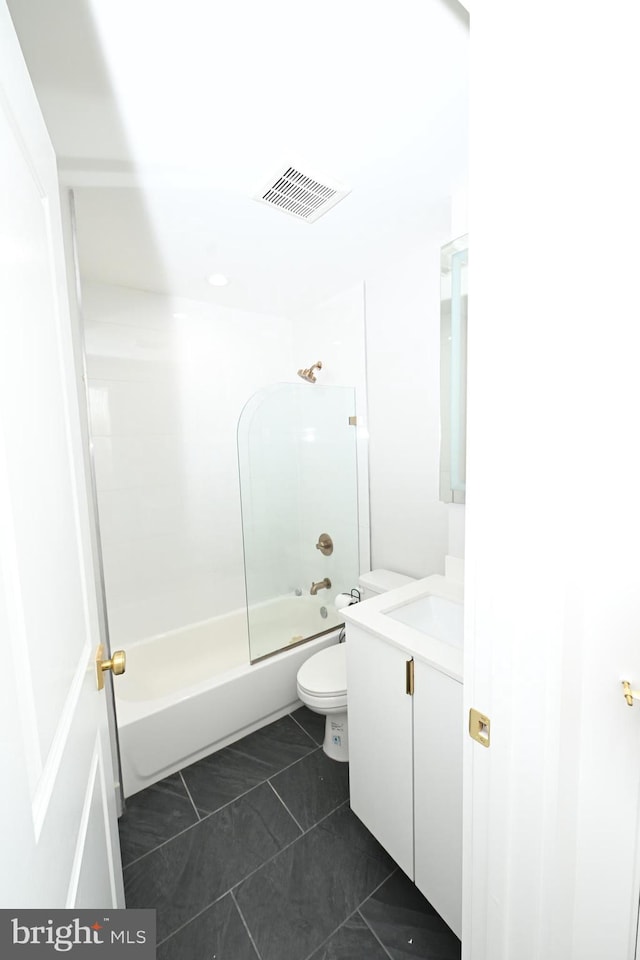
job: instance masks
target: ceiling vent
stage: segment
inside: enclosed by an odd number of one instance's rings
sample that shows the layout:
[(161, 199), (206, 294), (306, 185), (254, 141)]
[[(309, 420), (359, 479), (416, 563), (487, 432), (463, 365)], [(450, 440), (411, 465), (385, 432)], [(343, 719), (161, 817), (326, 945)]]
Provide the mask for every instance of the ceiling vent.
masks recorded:
[(314, 222), (349, 193), (350, 189), (334, 181), (322, 182), (307, 175), (293, 167), (288, 167), (256, 195), (255, 199), (277, 208), (299, 219), (309, 222)]

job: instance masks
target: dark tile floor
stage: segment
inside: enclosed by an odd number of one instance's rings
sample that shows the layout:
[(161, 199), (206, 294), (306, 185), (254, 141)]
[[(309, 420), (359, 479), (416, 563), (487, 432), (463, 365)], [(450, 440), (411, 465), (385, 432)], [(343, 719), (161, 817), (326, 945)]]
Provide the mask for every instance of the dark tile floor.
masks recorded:
[(328, 759), (321, 748), (325, 720), (304, 707), (130, 798), (119, 826), (127, 906), (157, 909), (158, 960), (448, 960), (459, 960), (461, 943), (351, 811), (348, 804), (348, 765)]

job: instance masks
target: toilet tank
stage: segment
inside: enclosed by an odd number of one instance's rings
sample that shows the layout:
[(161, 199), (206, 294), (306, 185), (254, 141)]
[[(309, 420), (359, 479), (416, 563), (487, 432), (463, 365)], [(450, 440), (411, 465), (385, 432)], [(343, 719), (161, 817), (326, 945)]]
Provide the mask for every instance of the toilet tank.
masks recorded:
[(362, 600), (381, 594), (414, 581), (415, 578), (385, 569), (378, 569), (361, 574), (358, 583)]

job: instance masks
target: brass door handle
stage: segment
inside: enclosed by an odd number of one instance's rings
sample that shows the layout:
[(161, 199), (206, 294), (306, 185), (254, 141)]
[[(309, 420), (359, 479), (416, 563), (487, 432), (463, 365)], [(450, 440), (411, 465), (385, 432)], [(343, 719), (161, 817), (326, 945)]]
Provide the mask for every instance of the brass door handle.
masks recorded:
[(126, 666), (126, 654), (124, 650), (115, 651), (110, 659), (104, 660), (104, 647), (101, 643), (97, 649), (95, 661), (96, 665), (97, 690), (102, 690), (104, 686), (104, 672), (110, 670), (115, 675), (121, 675), (125, 672)]

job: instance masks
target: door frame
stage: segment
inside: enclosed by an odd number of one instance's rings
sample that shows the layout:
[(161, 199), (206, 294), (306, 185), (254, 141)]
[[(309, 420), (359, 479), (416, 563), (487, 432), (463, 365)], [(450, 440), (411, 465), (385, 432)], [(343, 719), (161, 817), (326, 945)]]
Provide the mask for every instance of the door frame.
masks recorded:
[[(90, 411), (82, 303), (82, 290), (79, 263), (75, 198), (73, 188), (60, 184), (60, 203), (70, 316), (77, 378), (78, 398), (83, 444), (84, 470), (87, 500), (90, 506), (89, 524), (101, 642), (104, 646), (107, 659), (112, 655), (100, 527), (95, 465), (90, 427)], [(116, 704), (112, 674), (110, 672), (105, 684), (115, 792), (118, 818), (124, 813), (125, 805)]]

